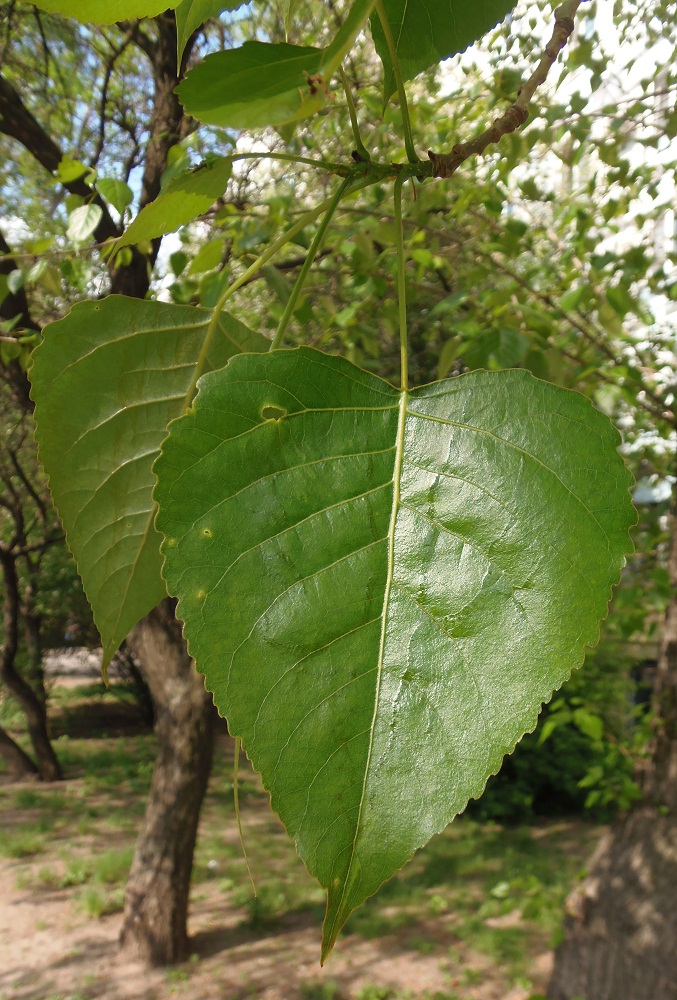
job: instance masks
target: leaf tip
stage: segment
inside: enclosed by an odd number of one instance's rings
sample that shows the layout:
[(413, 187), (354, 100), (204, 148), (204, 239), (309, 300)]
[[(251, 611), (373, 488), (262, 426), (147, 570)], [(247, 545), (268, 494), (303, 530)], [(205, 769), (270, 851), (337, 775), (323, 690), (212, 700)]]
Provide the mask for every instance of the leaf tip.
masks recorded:
[(328, 927), (328, 919), (326, 917), (323, 927), (320, 961), (320, 966), (323, 967), (328, 959), (334, 947), (340, 928), (335, 918)]

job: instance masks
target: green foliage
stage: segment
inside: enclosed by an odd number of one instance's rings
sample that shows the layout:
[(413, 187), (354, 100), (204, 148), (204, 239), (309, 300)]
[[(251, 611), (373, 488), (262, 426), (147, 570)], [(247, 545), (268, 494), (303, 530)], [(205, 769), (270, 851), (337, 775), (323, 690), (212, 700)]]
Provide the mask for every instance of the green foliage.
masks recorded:
[(178, 7), (180, 0), (106, 0), (102, 2), (98, 0), (37, 0), (35, 6), (44, 11), (75, 19), (84, 23), (111, 24), (124, 19), (155, 16), (165, 10)]
[(132, 190), (126, 182), (115, 178), (109, 178), (101, 177), (96, 182), (96, 186), (101, 195), (122, 215), (128, 207), (132, 204), (134, 196)]
[[(416, 157), (411, 120), (447, 148), (460, 129), (485, 128), (491, 107), (513, 96), (519, 75), (506, 64), (483, 89), (470, 80), (466, 117), (422, 97), (408, 117), (405, 100), (370, 137), (371, 161), (364, 151), (346, 74), (346, 103), (336, 98), (334, 77), (369, 18), (385, 70), (384, 93), (475, 40), (513, 6), (494, 0), (479, 5), (355, 0), (340, 25), (305, 22), (306, 8), (290, 2), (282, 13), (294, 44), (260, 10), (238, 17), (233, 36), (257, 38), (196, 63), (178, 89), (186, 110), (207, 124), (211, 149), (235, 144), (218, 129), (278, 127), (285, 140), (284, 175), (269, 171), (270, 211), (248, 203), (246, 184), (227, 158), (207, 155), (204, 167), (186, 174), (187, 146), (176, 147), (160, 198), (141, 212), (116, 247), (156, 239), (208, 211), (229, 182), (238, 202), (213, 213), (211, 241), (199, 249), (189, 231), (172, 261), (174, 301), (211, 308), (110, 299), (80, 307), (47, 331), (33, 370), (41, 453), (103, 637), (106, 659), (138, 617), (163, 595), (152, 486), (156, 475), (157, 526), (164, 532), (168, 590), (179, 598), (191, 649), (233, 731), (240, 733), (305, 861), (329, 892), (324, 955), (350, 912), (477, 794), (595, 638), (620, 570), (632, 516), (617, 434), (585, 398), (537, 381), (528, 372), (572, 386), (609, 355), (593, 337), (571, 347), (567, 320), (621, 337), (627, 316), (648, 317), (634, 283), (649, 265), (630, 253), (612, 274), (586, 206), (558, 212), (529, 177), (520, 193), (539, 202), (535, 226), (524, 221), (510, 172), (534, 148), (536, 133), (510, 136), (495, 176), (482, 168), (450, 198), (428, 183), (433, 165)], [(605, 718), (583, 697), (552, 710), (556, 725), (543, 746), (595, 746), (599, 767), (578, 778), (611, 802), (631, 794), (603, 742)], [(307, 350), (231, 356), (270, 345), (221, 311), (226, 299), (261, 273), (267, 282), (237, 303), (250, 324), (281, 338), (291, 317), (303, 334), (389, 376), (399, 368), (391, 343), (399, 338), (403, 391), (342, 360)], [(331, 265), (308, 274), (335, 210), (355, 207), (357, 191), (370, 191), (333, 243)], [(585, 390), (609, 409), (637, 392), (642, 369), (628, 360), (608, 391)], [(177, 22), (179, 54), (190, 32), (225, 5), (183, 0)], [(81, 194), (69, 195), (71, 237), (85, 239), (95, 219)], [(332, 198), (310, 211), (303, 201), (321, 185), (308, 166), (343, 177)], [(401, 195), (405, 179), (421, 182), (403, 232), (400, 208), (388, 211), (388, 186)], [(312, 248), (292, 285), (296, 261), (268, 262), (291, 243)], [(92, 188), (97, 180), (81, 152), (61, 166)], [(288, 898), (274, 890), (251, 911), (251, 919), (268, 919)], [(74, 259), (67, 281), (85, 292), (93, 272)], [(488, 369), (408, 391), (407, 362), (416, 380)], [(391, 123), (400, 120), (409, 163), (398, 163)], [(130, 190), (108, 187), (109, 201), (125, 213)], [(568, 135), (554, 116), (544, 140), (553, 146)], [(340, 165), (316, 156), (326, 145), (340, 151)], [(313, 133), (301, 121), (320, 109), (324, 116)], [(553, 230), (561, 243), (555, 256), (544, 234)], [(280, 226), (280, 218), (298, 209), (298, 221)], [(268, 245), (252, 265), (251, 250)], [(380, 103), (367, 91), (364, 107)]]
[(207, 211), (224, 192), (232, 172), (232, 162), (226, 158), (213, 158), (195, 169), (174, 177), (155, 200), (144, 207), (115, 245), (116, 250), (129, 245), (151, 240), (174, 231)]
[(315, 983), (302, 983), (300, 986), (300, 993), (303, 1000), (342, 1000), (342, 994), (337, 984), (332, 981), (323, 981)]
[[(156, 465), (158, 513), (169, 591), (176, 594), (190, 647), (232, 731), (239, 735), (309, 869), (329, 891), (325, 955), (350, 912), (463, 808), (534, 721), (539, 708), (595, 639), (612, 583), (617, 581), (634, 515), (627, 492), (628, 474), (612, 447), (618, 439), (610, 424), (581, 397), (537, 381), (524, 372), (478, 373), (403, 393), (343, 360), (302, 349), (234, 358), (224, 370), (203, 379), (192, 413), (173, 426)], [(404, 790), (415, 759), (419, 794), (427, 807), (404, 806)]]
[(368, 16), (375, 0), (354, 0), (347, 16), (329, 45), (322, 49), (279, 43), (248, 41), (242, 47), (211, 54), (191, 71), (176, 90), (187, 112), (203, 122), (233, 128), (254, 128), (280, 125), (296, 121), (314, 114), (324, 106), (329, 96), (328, 83), (353, 45)]
[[(153, 527), (152, 466), (171, 419), (183, 413), (200, 372), (221, 367), (233, 353), (247, 347), (260, 350), (266, 342), (225, 312), (214, 318), (210, 311), (114, 296), (99, 302), (79, 304), (67, 318), (53, 325), (35, 355), (31, 376), (36, 405), (37, 435), (41, 459), (50, 474), (50, 485), (103, 642), (104, 664), (108, 662), (133, 625), (167, 594), (160, 570), (159, 536)], [(71, 443), (64, 453), (63, 443), (67, 438)]]
[(101, 219), (102, 215), (102, 210), (99, 205), (87, 204), (75, 208), (70, 214), (67, 235), (72, 242), (78, 244), (86, 242), (90, 239)]
[(179, 65), (187, 42), (191, 34), (211, 18), (216, 17), (223, 11), (238, 9), (246, 0), (181, 0), (176, 6), (175, 12), (177, 29), (177, 61)]
[[(383, 7), (395, 41), (395, 49), (403, 79), (410, 80), (424, 70), (465, 49), (505, 17), (514, 8), (514, 0), (486, 0), (481, 4), (470, 4), (465, 0), (451, 0), (447, 3), (431, 3), (424, 0), (383, 0)], [(386, 103), (397, 88), (392, 55), (380, 20), (372, 15), (371, 27), (375, 45), (384, 67), (384, 98)]]
[[(549, 948), (552, 933), (561, 920), (566, 893), (601, 831), (577, 820), (517, 829), (476, 822), (462, 816), (350, 919), (356, 950), (364, 954), (363, 941), (374, 941), (373, 953), (397, 948), (412, 964), (424, 951), (449, 980), (439, 999), (469, 996), (462, 977), (487, 974), (488, 958), (510, 953), (509, 964), (490, 970), (498, 996), (509, 995), (512, 974), (524, 967), (533, 970), (537, 957)], [(56, 705), (70, 710), (68, 716), (56, 711), (52, 721), (70, 736), (58, 743), (70, 780), (57, 792), (37, 787), (18, 789), (0, 783), (0, 812), (11, 817), (15, 841), (39, 837), (39, 854), (12, 859), (12, 874), (25, 902), (38, 905), (47, 892), (58, 891), (63, 906), (72, 904), (96, 917), (120, 905), (126, 870), (143, 810), (156, 742), (150, 733), (105, 739), (101, 736), (104, 696), (92, 687), (56, 687)], [(232, 780), (232, 742), (219, 743), (199, 830), (192, 894), (218, 905), (241, 940), (243, 960), (255, 959), (260, 935), (307, 933), (308, 924), (322, 918), (322, 893), (306, 873), (281, 825), (270, 815), (268, 795), (245, 760), (240, 774), (247, 793), (241, 800), (246, 841), (258, 887), (264, 898), (256, 933), (252, 933), (256, 915), (233, 814)], [(311, 968), (299, 968), (296, 949), (286, 947), (278, 955), (288, 991), (328, 1000), (332, 994), (319, 992), (327, 981)], [(201, 997), (218, 988), (228, 997), (233, 975), (217, 953), (190, 994)], [(512, 939), (497, 934), (491, 923), (511, 912)], [(48, 994), (47, 980), (34, 982), (31, 989), (42, 997)], [(346, 985), (331, 1000), (345, 1000), (357, 990)], [(433, 990), (420, 1000), (438, 1000)], [(295, 978), (310, 977), (304, 988)]]
[(241, 47), (212, 54), (192, 70), (177, 90), (187, 112), (205, 122), (231, 128), (252, 128), (284, 124), (312, 114), (322, 106), (325, 96), (321, 86), (315, 95), (309, 88), (308, 77), (319, 77), (324, 53), (321, 49), (295, 46), (285, 43), (275, 44), (250, 40)]

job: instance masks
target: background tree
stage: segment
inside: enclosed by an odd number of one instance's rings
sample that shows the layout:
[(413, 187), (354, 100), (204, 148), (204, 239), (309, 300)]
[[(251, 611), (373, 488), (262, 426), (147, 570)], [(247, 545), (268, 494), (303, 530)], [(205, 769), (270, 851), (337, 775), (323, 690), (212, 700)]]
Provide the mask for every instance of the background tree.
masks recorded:
[[(42, 664), (43, 640), (42, 636), (43, 616), (40, 606), (42, 583), (47, 581), (43, 568), (54, 546), (61, 548), (61, 560), (66, 559), (61, 528), (52, 509), (44, 478), (39, 467), (28, 420), (4, 390), (3, 395), (3, 439), (0, 448), (0, 509), (2, 513), (2, 540), (0, 544), (0, 560), (4, 583), (2, 652), (0, 656), (0, 684), (19, 705), (26, 718), (28, 733), (35, 759), (31, 759), (3, 729), (0, 735), (0, 750), (11, 771), (20, 776), (38, 775), (42, 780), (53, 781), (62, 778), (61, 768), (50, 741), (46, 711), (46, 697)], [(62, 621), (67, 613), (65, 605), (62, 609)]]
[[(135, 247), (104, 268), (62, 248), (64, 234), (77, 248), (121, 235), (126, 207), (134, 196), (127, 181), (139, 186), (138, 208), (155, 199), (172, 150), (192, 127), (177, 101), (176, 26), (173, 11), (149, 20), (89, 31), (78, 31), (73, 23), (43, 14), (29, 5), (10, 3), (3, 8), (3, 55), (0, 82), (0, 125), (7, 161), (16, 164), (3, 190), (5, 226), (16, 229), (28, 203), (33, 214), (24, 219), (29, 228), (36, 217), (53, 221), (40, 227), (42, 244), (22, 238), (21, 254), (16, 256), (3, 236), (4, 295), (0, 309), (14, 336), (35, 331), (60, 308), (64, 297), (72, 302), (89, 292), (92, 281), (102, 281), (110, 292), (142, 297), (147, 293), (161, 238), (154, 239), (143, 253)], [(159, 746), (157, 768), (130, 881), (123, 939), (125, 946), (154, 962), (171, 962), (186, 956), (187, 891), (197, 822), (211, 759), (213, 711), (176, 628), (167, 615), (159, 613), (141, 629), (157, 638), (168, 659), (161, 661), (148, 638), (140, 642), (143, 670), (153, 695)], [(24, 370), (26, 349), (6, 361), (4, 375), (27, 414), (31, 409)], [(35, 269), (34, 249), (44, 252), (49, 245), (58, 249), (47, 268)], [(185, 45), (184, 62), (189, 58), (196, 35)], [(33, 301), (30, 309), (25, 289), (30, 289)]]
[[(589, 273), (589, 285), (575, 289), (578, 300), (564, 299), (579, 274), (579, 254), (587, 253), (599, 233), (588, 219), (582, 224), (582, 204), (548, 202), (546, 193), (501, 170), (502, 159), (464, 185), (454, 206), (439, 186), (422, 188), (411, 221), (409, 247), (418, 269), (415, 295), (409, 303), (416, 375), (423, 376), (436, 364), (441, 375), (476, 368), (519, 364), (564, 383), (584, 385), (580, 374), (595, 368), (595, 378), (586, 390), (601, 400), (599, 381), (630, 400), (638, 397), (647, 413), (664, 413), (663, 398), (637, 370), (635, 336), (627, 336), (625, 372), (614, 372), (622, 333), (615, 325), (616, 340), (610, 343), (605, 336), (609, 305), (622, 319), (641, 307), (632, 303), (631, 285), (644, 274), (642, 260), (619, 278), (619, 256)], [(344, 332), (340, 338), (356, 359), (388, 373), (396, 367), (396, 355), (391, 346), (397, 318), (393, 311), (376, 318), (374, 306), (394, 285), (394, 276), (382, 240), (394, 221), (390, 211), (385, 211), (376, 191), (375, 205), (365, 205), (363, 223), (342, 232), (338, 245), (338, 264), (365, 261), (357, 272), (324, 259), (320, 267), (318, 285), (331, 276), (333, 297), (345, 296), (346, 308), (337, 311), (332, 301), (311, 304), (309, 294), (296, 305), (297, 317), (315, 320), (319, 343), (330, 316)], [(190, 272), (171, 289), (176, 298), (200, 295), (205, 305), (211, 303), (219, 281), (185, 261), (176, 259), (172, 266)], [(258, 221), (237, 218), (230, 228), (236, 257), (239, 249), (246, 264), (247, 241)], [(265, 279), (278, 300), (278, 315), (284, 307), (285, 287), (279, 277), (299, 266), (291, 259), (289, 268), (271, 269)], [(507, 165), (514, 168), (534, 140), (514, 137)], [(422, 120), (431, 122), (439, 112), (439, 102), (422, 100), (416, 104)], [(505, 97), (505, 70), (503, 66), (486, 104)], [(436, 323), (416, 326), (416, 315), (428, 315), (423, 310), (436, 311)], [(271, 201), (270, 218), (264, 222), (264, 230), (285, 216)], [(552, 144), (552, 133), (565, 127), (555, 119), (543, 137)], [(553, 246), (559, 256), (557, 269), (546, 270), (542, 261), (553, 259)], [(439, 125), (445, 142), (458, 123)], [(535, 217), (544, 220), (536, 227), (529, 225), (529, 200)], [(481, 100), (475, 100), (479, 120), (487, 109)], [(562, 319), (577, 338), (572, 345), (569, 333), (562, 333)], [(453, 228), (453, 248), (447, 247), (450, 224)], [(573, 112), (573, 106), (561, 109), (564, 120)], [(454, 322), (454, 336), (446, 336), (449, 322)], [(465, 251), (473, 245), (473, 260)]]

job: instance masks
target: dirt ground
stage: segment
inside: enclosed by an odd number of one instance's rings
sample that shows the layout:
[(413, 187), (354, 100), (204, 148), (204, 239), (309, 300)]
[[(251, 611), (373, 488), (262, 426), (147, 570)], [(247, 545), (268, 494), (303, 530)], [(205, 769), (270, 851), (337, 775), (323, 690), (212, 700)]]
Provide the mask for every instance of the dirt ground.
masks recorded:
[[(449, 959), (440, 960), (438, 949), (428, 956), (404, 949), (400, 939), (406, 932), (368, 941), (351, 934), (342, 939), (325, 969), (319, 968), (319, 928), (302, 916), (290, 915), (269, 929), (239, 929), (240, 915), (226, 907), (216, 892), (204, 894), (192, 907), (191, 931), (194, 959), (174, 970), (150, 970), (119, 955), (116, 943), (122, 917), (115, 915), (93, 921), (74, 910), (66, 889), (40, 894), (16, 888), (12, 861), (0, 865), (0, 997), (4, 1000), (156, 1000), (179, 996), (205, 1000), (238, 1000), (253, 997), (263, 1000), (289, 1000), (303, 996), (299, 985), (316, 986), (320, 998), (320, 984), (336, 984), (341, 996), (356, 997), (365, 986), (390, 986), (417, 996), (439, 993), (452, 998), (461, 984), (466, 966), (455, 968)], [(507, 994), (493, 975), (491, 965), (478, 954), (476, 969), (483, 972), (481, 984), (463, 987), (463, 997), (479, 1000), (524, 1000), (534, 992), (516, 987)], [(532, 974), (535, 986), (546, 983), (551, 966), (551, 953), (540, 954)], [(445, 922), (454, 919), (444, 914), (429, 928), (432, 940), (445, 941)]]
[[(508, 882), (497, 882), (495, 914), (478, 912), (489, 887), (504, 877), (524, 885), (524, 868), (501, 868), (490, 843), (488, 852), (489, 882), (471, 885), (476, 850), (463, 831), (454, 835), (466, 852), (466, 868), (451, 882), (446, 906), (437, 893), (446, 893), (446, 854), (442, 860), (442, 883), (428, 882), (411, 917), (394, 894), (379, 897), (376, 931), (343, 934), (325, 969), (319, 966), (321, 910), (319, 890), (310, 881), (253, 775), (245, 823), (259, 848), (259, 875), (276, 873), (280, 885), (301, 886), (300, 905), (282, 906), (273, 920), (252, 921), (252, 908), (241, 902), (248, 889), (240, 848), (232, 813), (224, 814), (224, 772), (213, 778), (202, 819), (202, 874), (195, 880), (190, 907), (191, 959), (177, 968), (149, 970), (117, 952), (121, 912), (94, 917), (77, 904), (77, 890), (55, 878), (80, 858), (85, 861), (124, 844), (130, 853), (143, 809), (144, 789), (124, 782), (92, 785), (97, 769), (74, 768), (67, 781), (56, 784), (3, 785), (0, 789), (0, 836), (21, 838), (40, 814), (21, 804), (37, 793), (59, 800), (41, 834), (41, 847), (31, 856), (0, 856), (0, 1000), (168, 1000), (175, 996), (203, 1000), (540, 1000), (552, 967), (551, 930), (539, 928), (538, 917), (524, 920), (521, 910), (505, 899)], [(60, 680), (65, 699), (52, 727), (71, 748), (71, 762), (99, 752), (133, 755), (144, 740), (146, 758), (139, 757), (149, 776), (154, 750), (153, 738), (123, 703), (100, 702), (78, 701), (73, 687), (90, 680), (87, 676)], [(519, 857), (530, 863), (536, 845), (549, 860), (551, 850), (581, 866), (598, 831), (576, 821), (526, 830)], [(471, 919), (498, 935), (521, 934), (518, 947), (529, 958), (525, 983), (509, 980), (496, 957), (474, 947), (462, 930)], [(85, 805), (99, 810), (89, 826), (79, 828), (80, 809)], [(208, 871), (220, 849), (224, 867), (211, 877)], [(219, 737), (227, 751), (232, 762), (232, 740)], [(241, 884), (229, 893), (227, 874)], [(435, 866), (435, 855), (428, 850), (426, 865)], [(123, 874), (115, 890), (122, 899)], [(537, 883), (537, 892), (550, 892)]]

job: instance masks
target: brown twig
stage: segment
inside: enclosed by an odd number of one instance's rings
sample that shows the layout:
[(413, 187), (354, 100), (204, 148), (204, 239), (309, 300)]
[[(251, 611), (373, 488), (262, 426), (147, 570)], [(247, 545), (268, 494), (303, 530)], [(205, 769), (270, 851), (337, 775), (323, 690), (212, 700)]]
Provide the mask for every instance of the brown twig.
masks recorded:
[(495, 120), (491, 127), (471, 141), (456, 144), (449, 153), (439, 153), (429, 150), (428, 155), (432, 163), (433, 177), (450, 178), (462, 163), (471, 156), (482, 154), (489, 145), (497, 143), (502, 137), (515, 131), (526, 122), (529, 116), (529, 106), (536, 90), (546, 81), (549, 71), (570, 37), (575, 27), (574, 17), (582, 0), (566, 0), (555, 10), (555, 27), (551, 38), (546, 47), (538, 67), (529, 79), (520, 87), (517, 98), (504, 114)]

